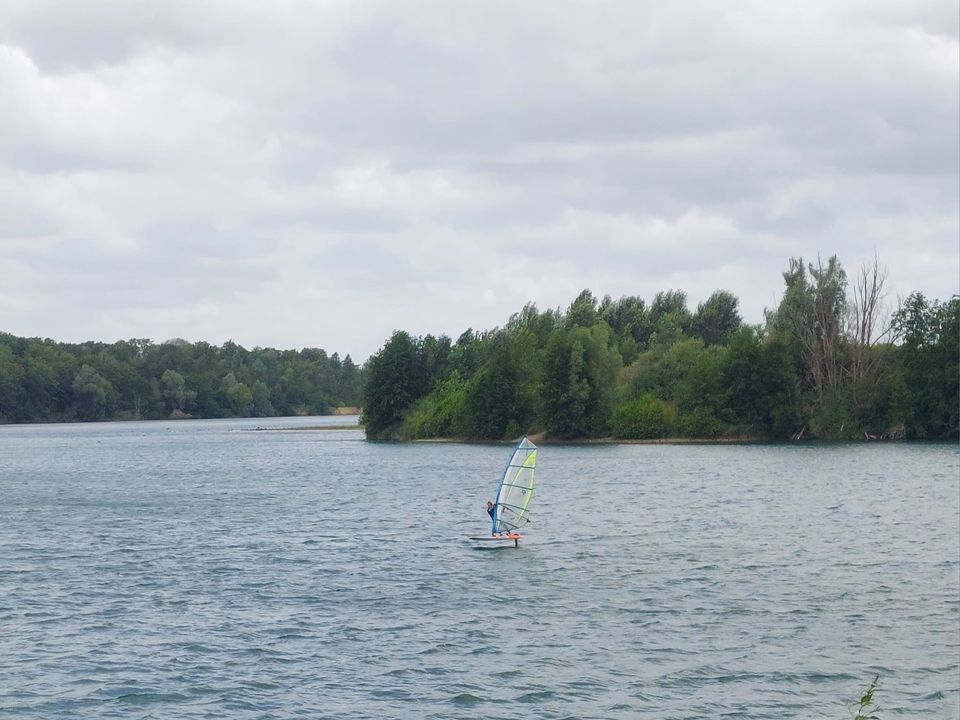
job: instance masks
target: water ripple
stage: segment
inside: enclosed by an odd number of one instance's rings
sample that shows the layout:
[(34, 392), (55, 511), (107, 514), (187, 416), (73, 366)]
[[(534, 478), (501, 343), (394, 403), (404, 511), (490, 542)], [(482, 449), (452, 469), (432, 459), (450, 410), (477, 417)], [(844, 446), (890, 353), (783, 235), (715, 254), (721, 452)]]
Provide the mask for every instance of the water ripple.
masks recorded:
[[(534, 523), (521, 547), (480, 552), (464, 538), (484, 530), (483, 505), (503, 464), (503, 446), (365, 444), (357, 432), (243, 433), (249, 422), (218, 422), (0, 427), (0, 716), (14, 718), (404, 718), (454, 720), (479, 717), (568, 718), (846, 718), (848, 705), (879, 672), (883, 715), (938, 718), (960, 716), (960, 455), (949, 445), (797, 446), (574, 446), (545, 448)], [(428, 528), (419, 525), (425, 506), (433, 518)]]

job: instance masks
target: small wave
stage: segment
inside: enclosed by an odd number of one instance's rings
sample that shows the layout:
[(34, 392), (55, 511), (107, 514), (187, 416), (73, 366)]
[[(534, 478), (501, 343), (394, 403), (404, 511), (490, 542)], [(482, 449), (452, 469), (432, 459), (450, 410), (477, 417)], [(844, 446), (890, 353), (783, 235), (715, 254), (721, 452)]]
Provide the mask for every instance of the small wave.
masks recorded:
[(380, 699), (410, 700), (412, 697), (409, 691), (403, 689), (393, 688), (391, 689), (373, 690), (371, 694), (375, 697)]
[(143, 705), (157, 703), (174, 703), (188, 701), (187, 696), (177, 693), (142, 692), (144, 693), (129, 693), (116, 697), (116, 701), (127, 704), (138, 705)]
[(539, 703), (548, 700), (555, 699), (556, 695), (553, 691), (547, 690), (541, 690), (524, 693), (516, 698), (516, 702), (531, 704)]
[(201, 654), (206, 655), (218, 652), (218, 649), (210, 645), (199, 643), (192, 642), (179, 646), (179, 650), (190, 653)]
[(407, 678), (425, 675), (438, 675), (445, 674), (447, 671), (440, 668), (430, 668), (430, 669), (415, 667), (397, 668), (382, 673), (383, 677), (402, 678)]
[(486, 700), (468, 692), (463, 692), (453, 696), (450, 699), (450, 703), (459, 707), (474, 707), (487, 702)]

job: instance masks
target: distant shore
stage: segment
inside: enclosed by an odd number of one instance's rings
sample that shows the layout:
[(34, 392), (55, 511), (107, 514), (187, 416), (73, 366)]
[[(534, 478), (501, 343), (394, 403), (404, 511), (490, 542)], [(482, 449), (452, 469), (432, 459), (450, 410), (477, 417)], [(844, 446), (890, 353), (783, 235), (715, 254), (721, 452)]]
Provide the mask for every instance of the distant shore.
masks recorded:
[[(541, 434), (527, 436), (531, 441), (539, 445), (727, 445), (765, 443), (770, 441), (757, 437), (721, 438), (660, 438), (638, 439), (622, 439), (610, 437), (596, 438), (563, 439), (545, 437)], [(480, 444), (495, 443), (510, 444), (516, 440), (476, 440), (461, 438), (423, 438), (404, 442), (427, 443), (453, 443)]]
[[(173, 414), (169, 417), (157, 418), (130, 417), (80, 421), (81, 420), (50, 420), (42, 422), (9, 422), (0, 417), (0, 427), (18, 427), (40, 425), (66, 425), (73, 424), (86, 425), (106, 423), (154, 423), (174, 421), (180, 422), (230, 420), (273, 420), (296, 419), (306, 417), (341, 417), (346, 418), (359, 415), (356, 408), (338, 408), (325, 415), (308, 416), (300, 415), (293, 415), (262, 417), (199, 417), (185, 413)], [(350, 424), (313, 425), (298, 427), (259, 427), (246, 429), (263, 431), (274, 430), (336, 430), (363, 429), (363, 425), (358, 422)]]
[[(866, 444), (902, 442), (905, 438), (852, 438), (834, 439), (812, 438), (786, 438), (775, 441), (765, 437), (753, 436), (713, 438), (692, 438), (684, 437), (662, 438), (626, 439), (609, 437), (597, 438), (564, 439), (545, 437), (542, 433), (526, 436), (533, 442), (539, 445), (737, 445), (760, 444), (807, 444), (811, 443)], [(459, 438), (424, 438), (400, 442), (428, 443), (509, 444), (517, 440), (482, 440)]]
[(329, 431), (362, 430), (364, 426), (357, 424), (339, 424), (337, 425), (314, 425), (298, 427), (263, 427), (259, 426), (252, 428), (246, 428), (245, 431), (250, 432), (291, 432), (314, 431)]
[(362, 411), (361, 408), (352, 406), (342, 406), (331, 409), (333, 410), (327, 415), (340, 416), (353, 416), (360, 415)]
[[(332, 424), (315, 425), (263, 427), (259, 426), (245, 430), (255, 432), (283, 432), (296, 431), (300, 432), (307, 431), (322, 431), (331, 430), (335, 431), (358, 430), (362, 430), (364, 426), (357, 422), (352, 423)], [(360, 409), (352, 407), (338, 407), (328, 414), (320, 417), (356, 417), (360, 415)]]

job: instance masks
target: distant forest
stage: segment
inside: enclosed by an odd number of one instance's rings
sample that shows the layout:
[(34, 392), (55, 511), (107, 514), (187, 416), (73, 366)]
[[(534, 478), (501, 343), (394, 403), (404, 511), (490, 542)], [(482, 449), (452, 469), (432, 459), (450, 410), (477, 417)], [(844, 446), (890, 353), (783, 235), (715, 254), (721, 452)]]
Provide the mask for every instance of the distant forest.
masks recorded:
[(835, 256), (825, 263), (790, 259), (781, 303), (758, 326), (743, 325), (735, 295), (719, 289), (691, 312), (684, 291), (659, 292), (649, 304), (637, 296), (599, 300), (586, 289), (565, 310), (539, 311), (532, 303), (510, 318), (505, 327), (482, 332), (466, 331), (453, 343), (447, 336), (416, 337), (397, 331), (366, 364), (362, 406), (367, 436), (373, 439), (459, 438), (500, 439), (541, 432), (556, 439), (617, 438), (883, 439), (888, 438), (957, 439), (960, 401), (960, 296), (941, 303), (912, 292), (892, 313), (884, 310), (886, 272), (877, 261), (863, 266), (851, 281)]
[(358, 406), (361, 388), (361, 371), (347, 355), (342, 361), (336, 353), (329, 357), (323, 350), (282, 351), (257, 348), (249, 351), (230, 341), (219, 348), (203, 342), (191, 343), (177, 339), (158, 344), (138, 339), (107, 344), (101, 343), (64, 344), (44, 339), (26, 339), (0, 332), (0, 423), (151, 419), (187, 417), (209, 418), (252, 417), (324, 414), (336, 406)]

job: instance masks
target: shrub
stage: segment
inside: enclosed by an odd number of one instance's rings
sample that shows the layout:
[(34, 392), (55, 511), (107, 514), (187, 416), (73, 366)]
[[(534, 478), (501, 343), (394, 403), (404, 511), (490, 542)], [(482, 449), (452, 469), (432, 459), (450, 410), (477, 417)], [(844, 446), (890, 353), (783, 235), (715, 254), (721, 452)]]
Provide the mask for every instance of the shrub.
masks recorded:
[(685, 437), (698, 438), (714, 438), (721, 434), (724, 428), (723, 424), (714, 414), (711, 409), (704, 406), (700, 406), (681, 416), (679, 424), (680, 431)]
[(674, 430), (676, 426), (676, 412), (673, 407), (651, 395), (647, 394), (638, 399), (626, 403), (617, 408), (614, 414), (612, 424), (615, 437), (625, 439), (647, 439), (668, 437)]

